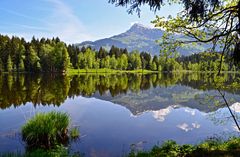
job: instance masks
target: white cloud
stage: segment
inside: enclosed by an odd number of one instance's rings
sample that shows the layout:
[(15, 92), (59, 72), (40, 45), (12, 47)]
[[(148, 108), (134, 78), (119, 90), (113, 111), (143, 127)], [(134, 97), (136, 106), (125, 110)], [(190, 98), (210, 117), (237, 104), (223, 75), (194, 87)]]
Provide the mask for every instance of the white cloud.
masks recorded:
[[(9, 10), (2, 8), (0, 10), (25, 20), (20, 23), (7, 23), (1, 26), (1, 34), (13, 35), (23, 37), (27, 40), (30, 40), (34, 36), (38, 38), (44, 37), (46, 38), (59, 37), (63, 41), (67, 43), (75, 43), (87, 40), (92, 40), (93, 38), (71, 8), (61, 0), (44, 0), (48, 5), (49, 9), (43, 14), (48, 14), (44, 17), (38, 18), (32, 16), (31, 14), (27, 15), (17, 11)], [(42, 5), (38, 7), (43, 7)], [(8, 28), (11, 27), (11, 29)]]
[(74, 43), (87, 40), (91, 40), (93, 38), (89, 34), (84, 26), (81, 22), (79, 18), (75, 15), (73, 11), (68, 5), (64, 3), (60, 0), (46, 0), (52, 4), (53, 8), (52, 14), (47, 18), (47, 26), (52, 33), (53, 36), (57, 36), (62, 40), (68, 43)]

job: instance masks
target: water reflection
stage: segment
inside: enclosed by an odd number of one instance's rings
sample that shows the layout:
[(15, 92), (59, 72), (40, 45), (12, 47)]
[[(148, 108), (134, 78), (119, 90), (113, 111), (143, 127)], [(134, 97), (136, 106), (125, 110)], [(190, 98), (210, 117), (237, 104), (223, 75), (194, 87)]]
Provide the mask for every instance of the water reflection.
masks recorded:
[[(205, 91), (213, 90), (217, 88), (213, 81), (214, 80), (221, 80), (219, 88), (233, 94), (240, 94), (240, 82), (238, 74), (223, 74), (220, 78), (216, 79), (209, 74), (197, 73), (190, 74), (178, 73), (173, 74), (153, 74), (149, 75), (133, 74), (107, 75), (79, 75), (74, 76), (38, 75), (0, 75), (0, 105), (1, 109), (9, 108), (12, 105), (16, 107), (30, 102), (36, 106), (40, 104), (45, 105), (61, 105), (68, 97), (73, 98), (80, 95), (85, 96), (90, 96), (99, 97), (107, 99), (113, 99), (111, 98), (125, 95), (132, 95), (141, 99), (141, 102), (146, 101), (151, 104), (150, 99), (151, 98), (153, 102), (151, 103), (159, 102), (168, 105), (177, 102), (189, 102), (189, 100), (199, 98), (199, 95), (203, 95), (204, 90)], [(129, 102), (130, 97), (125, 97), (125, 101)], [(139, 102), (132, 103), (138, 105)], [(161, 90), (155, 90), (156, 88)]]
[(162, 109), (157, 111), (151, 111), (153, 112), (153, 116), (157, 121), (161, 122), (165, 121), (165, 118), (174, 108), (171, 106), (167, 107), (166, 109)]
[(216, 90), (218, 88), (225, 92), (225, 96), (229, 101), (236, 117), (238, 118), (240, 114), (240, 97), (239, 76), (236, 74), (224, 74), (219, 78), (215, 78), (209, 74), (188, 74), (178, 73), (174, 74), (153, 74), (149, 75), (133, 74), (105, 75), (52, 76), (14, 75), (0, 75), (0, 82), (0, 152), (5, 151), (25, 150), (20, 139), (9, 138), (9, 136), (4, 136), (9, 132), (14, 132), (18, 133), (22, 125), (37, 112), (47, 112), (53, 110), (57, 110), (66, 112), (70, 114), (73, 125), (80, 126), (80, 131), (83, 138), (78, 142), (71, 144), (71, 151), (79, 151), (87, 156), (121, 156), (125, 154), (129, 151), (131, 144), (141, 145), (145, 149), (151, 148), (154, 145), (166, 140), (172, 139), (181, 144), (186, 143), (195, 143), (199, 142), (207, 137), (224, 132), (228, 135), (237, 134), (236, 129), (227, 109), (222, 102)]

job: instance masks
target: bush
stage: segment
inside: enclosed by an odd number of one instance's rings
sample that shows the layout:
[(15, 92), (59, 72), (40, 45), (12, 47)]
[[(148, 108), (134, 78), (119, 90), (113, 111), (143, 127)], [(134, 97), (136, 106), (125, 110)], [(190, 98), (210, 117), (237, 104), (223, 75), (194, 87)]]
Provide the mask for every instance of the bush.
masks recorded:
[(65, 144), (67, 143), (68, 139), (68, 129), (67, 129), (70, 122), (70, 118), (69, 117), (66, 113), (54, 112), (50, 112), (48, 113), (39, 113), (34, 117), (27, 122), (22, 128), (22, 134), (23, 140), (28, 144), (26, 145), (30, 148), (37, 148), (50, 149), (58, 145)]
[(181, 157), (198, 157), (209, 156), (207, 157), (223, 156), (230, 157), (239, 156), (240, 150), (240, 138), (235, 137), (231, 138), (230, 138), (226, 141), (223, 140), (219, 138), (210, 138), (197, 145), (187, 145), (189, 144), (181, 145), (177, 144), (176, 142), (171, 140), (169, 141), (164, 142), (163, 144), (159, 146), (155, 146), (149, 151), (144, 151), (136, 152), (133, 150), (129, 153), (128, 157)]

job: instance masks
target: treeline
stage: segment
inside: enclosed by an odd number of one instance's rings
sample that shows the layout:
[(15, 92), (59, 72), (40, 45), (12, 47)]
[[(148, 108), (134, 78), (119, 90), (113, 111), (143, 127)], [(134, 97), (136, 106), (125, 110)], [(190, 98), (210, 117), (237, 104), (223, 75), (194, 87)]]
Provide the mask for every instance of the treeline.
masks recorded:
[(235, 73), (230, 75), (226, 73), (222, 74), (219, 78), (215, 75), (204, 73), (157, 73), (144, 75), (140, 74), (131, 74), (123, 73), (116, 75), (109, 74), (103, 75), (91, 75), (87, 74), (81, 75), (74, 75), (68, 76), (64, 75), (46, 75), (36, 74), (32, 75), (18, 74), (8, 74), (0, 75), (0, 108), (4, 109), (14, 105), (15, 107), (31, 102), (35, 105), (48, 105), (52, 104), (57, 105), (61, 105), (68, 97), (72, 98), (79, 95), (86, 96), (91, 96), (95, 94), (106, 95), (110, 94), (114, 97), (120, 94), (127, 94), (129, 91), (138, 93), (143, 90), (147, 90), (151, 88), (172, 86), (178, 84), (191, 87), (192, 88), (204, 90), (213, 90), (217, 88), (216, 85), (219, 84), (219, 88), (230, 93), (240, 94), (239, 78), (239, 74)]
[[(151, 56), (149, 53), (145, 52), (134, 51), (130, 52), (126, 49), (119, 48), (112, 46), (109, 51), (101, 47), (99, 50), (95, 50), (90, 47), (82, 47), (80, 48), (74, 45), (67, 45), (58, 38), (48, 39), (43, 38), (39, 40), (33, 37), (30, 42), (26, 42), (23, 38), (11, 37), (0, 35), (0, 72), (64, 72), (68, 70), (68, 68), (81, 69), (100, 69), (104, 68), (108, 69), (125, 70), (130, 70), (143, 69), (155, 71), (179, 71), (183, 70), (202, 71), (217, 71), (221, 67), (223, 71), (234, 71), (239, 70), (235, 66), (227, 63), (225, 57), (221, 58), (221, 54), (217, 53), (206, 53), (194, 54), (190, 56), (180, 57), (177, 58), (173, 56), (163, 55), (160, 52), (160, 56)], [(222, 59), (222, 65), (219, 64)]]
[(17, 72), (64, 72), (67, 68), (71, 66), (70, 60), (66, 45), (57, 38), (49, 39), (42, 38), (41, 40), (36, 39), (33, 37), (31, 41), (27, 42), (22, 38), (14, 37), (10, 38), (7, 36), (0, 35), (0, 70), (1, 72), (5, 71), (10, 72), (14, 71)]
[(218, 71), (221, 67), (221, 71), (236, 71), (240, 70), (239, 67), (235, 66), (231, 61), (231, 60), (232, 59), (227, 56), (222, 56), (222, 54), (217, 52), (213, 53), (205, 52), (201, 52), (203, 53), (193, 54), (189, 56), (183, 56), (179, 57), (176, 59), (181, 65), (184, 70), (199, 71)]
[(74, 45), (67, 45), (58, 38), (49, 39), (41, 38), (40, 40), (33, 37), (30, 42), (26, 42), (24, 38), (19, 38), (14, 36), (10, 38), (9, 36), (0, 35), (0, 72), (65, 72), (68, 68), (81, 69), (97, 69), (102, 68), (124, 70), (145, 69), (149, 69), (156, 70), (157, 57), (153, 58), (153, 61), (150, 54), (145, 52), (139, 53), (138, 51), (128, 52), (127, 49), (122, 49), (112, 46), (109, 52), (104, 49), (105, 48), (100, 48), (98, 51), (93, 49), (90, 47), (83, 47), (80, 49)]
[(113, 46), (111, 47), (109, 51), (101, 47), (98, 51), (95, 50), (90, 47), (83, 47), (80, 49), (74, 45), (70, 45), (69, 47), (68, 45), (69, 55), (74, 69), (98, 69), (102, 68), (119, 70), (135, 70), (139, 69), (156, 70), (158, 69), (158, 57), (156, 56), (152, 57), (149, 53), (145, 52), (140, 52), (136, 50), (134, 51), (129, 52), (126, 48), (124, 49)]

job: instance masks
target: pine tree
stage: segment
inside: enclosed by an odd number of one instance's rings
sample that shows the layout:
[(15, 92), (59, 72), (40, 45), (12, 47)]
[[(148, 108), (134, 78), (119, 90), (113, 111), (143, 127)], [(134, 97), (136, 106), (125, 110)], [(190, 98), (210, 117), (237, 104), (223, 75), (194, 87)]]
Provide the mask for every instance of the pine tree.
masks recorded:
[(100, 47), (97, 57), (100, 59), (102, 59), (106, 57), (107, 56), (107, 52), (104, 48)]

